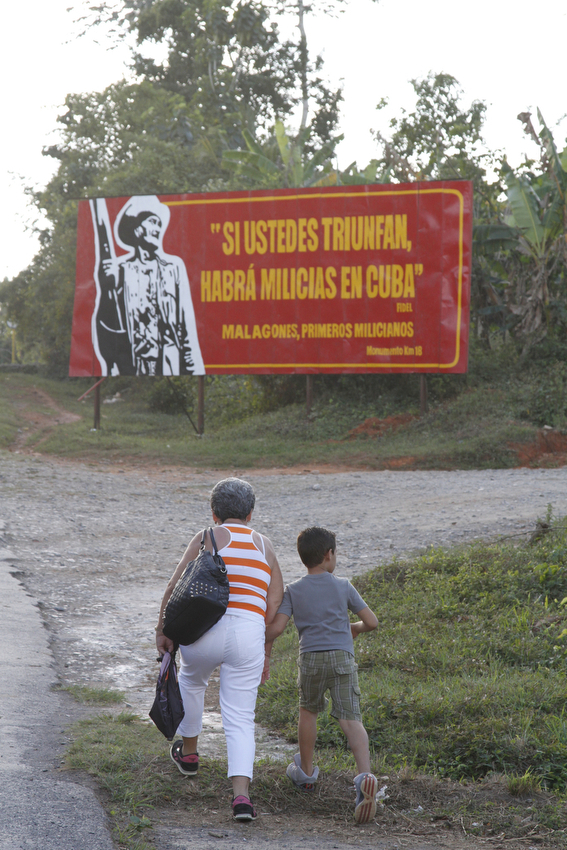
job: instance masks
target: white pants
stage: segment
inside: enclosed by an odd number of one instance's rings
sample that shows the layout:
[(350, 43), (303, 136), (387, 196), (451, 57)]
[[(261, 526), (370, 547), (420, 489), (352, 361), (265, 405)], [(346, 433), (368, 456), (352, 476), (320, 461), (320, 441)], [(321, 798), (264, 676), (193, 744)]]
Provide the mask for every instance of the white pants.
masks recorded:
[(252, 779), (255, 750), (254, 726), (256, 698), (264, 663), (265, 624), (261, 619), (253, 620), (226, 612), (218, 622), (196, 642), (187, 646), (180, 646), (180, 662), (179, 681), (185, 713), (177, 733), (184, 737), (195, 737), (201, 733), (205, 693), (209, 678), (214, 669), (220, 665), (220, 692), (219, 699), (228, 755), (228, 776), (246, 776)]

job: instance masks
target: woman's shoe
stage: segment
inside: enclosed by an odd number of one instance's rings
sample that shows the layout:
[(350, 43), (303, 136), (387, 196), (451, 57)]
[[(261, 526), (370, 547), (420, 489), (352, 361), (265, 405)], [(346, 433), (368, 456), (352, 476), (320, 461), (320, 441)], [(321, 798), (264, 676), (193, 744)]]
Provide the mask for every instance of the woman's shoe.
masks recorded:
[(170, 755), (172, 760), (177, 766), (181, 773), (187, 776), (195, 776), (199, 767), (199, 757), (198, 753), (194, 753), (187, 755), (183, 755), (183, 740), (178, 740), (173, 743), (170, 749)]
[(238, 821), (242, 821), (243, 822), (255, 820), (257, 816), (256, 812), (248, 798), (242, 795), (238, 795), (232, 802), (233, 818)]

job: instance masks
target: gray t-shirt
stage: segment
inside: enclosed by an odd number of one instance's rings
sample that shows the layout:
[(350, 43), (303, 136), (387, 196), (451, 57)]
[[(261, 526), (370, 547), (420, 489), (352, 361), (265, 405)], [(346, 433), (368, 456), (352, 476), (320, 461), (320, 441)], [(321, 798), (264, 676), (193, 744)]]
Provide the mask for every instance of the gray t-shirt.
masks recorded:
[(346, 578), (340, 578), (326, 572), (325, 573), (309, 574), (287, 585), (278, 612), (293, 618), (299, 633), (300, 644), (299, 653), (317, 651), (344, 650), (354, 655), (354, 648), (348, 611), (357, 613), (367, 606), (358, 592)]

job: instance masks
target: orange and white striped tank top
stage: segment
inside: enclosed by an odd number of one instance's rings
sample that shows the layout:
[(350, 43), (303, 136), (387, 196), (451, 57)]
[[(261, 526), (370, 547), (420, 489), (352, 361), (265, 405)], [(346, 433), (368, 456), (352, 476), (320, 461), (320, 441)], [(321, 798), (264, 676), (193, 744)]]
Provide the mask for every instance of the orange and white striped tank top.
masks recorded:
[(258, 616), (265, 620), (267, 605), (267, 593), (271, 578), (271, 569), (267, 562), (264, 552), (257, 547), (253, 541), (253, 530), (247, 526), (232, 523), (221, 526), (229, 531), (231, 538), (230, 543), (218, 551), (226, 565), (230, 588), (228, 611), (248, 618)]

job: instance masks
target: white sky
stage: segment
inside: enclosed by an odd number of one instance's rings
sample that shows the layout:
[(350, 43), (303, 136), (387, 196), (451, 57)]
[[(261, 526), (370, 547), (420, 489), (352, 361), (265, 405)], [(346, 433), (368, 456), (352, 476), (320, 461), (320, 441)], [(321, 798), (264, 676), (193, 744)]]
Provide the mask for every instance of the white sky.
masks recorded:
[[(339, 165), (344, 168), (355, 159), (362, 168), (378, 152), (370, 132), (372, 128), (387, 133), (387, 121), (403, 107), (412, 110), (414, 99), (409, 80), (424, 77), (429, 71), (449, 73), (457, 78), (464, 92), (463, 107), (476, 98), (488, 104), (485, 138), (489, 147), (504, 149), (511, 164), (518, 164), (525, 153), (535, 156), (535, 145), (524, 135), (516, 114), (539, 106), (561, 149), (567, 134), (567, 120), (556, 130), (556, 124), (567, 112), (564, 81), (567, 5), (566, 0), (550, 0), (538, 5), (532, 0), (476, 0), (472, 3), (443, 0), (353, 0), (338, 18), (307, 18), (310, 51), (324, 53), (326, 75), (334, 82), (344, 81), (343, 128), (345, 139), (339, 151)], [(27, 267), (38, 247), (30, 228), (36, 218), (35, 209), (27, 204), (24, 187), (43, 187), (57, 164), (42, 155), (42, 146), (56, 142), (56, 119), (67, 93), (100, 90), (124, 76), (128, 53), (124, 46), (111, 51), (101, 32), (77, 40), (73, 16), (66, 11), (72, 0), (17, 0), (4, 8), (0, 47), (1, 110), (3, 131), (0, 135), (1, 248), (0, 253), (0, 280)], [(383, 96), (389, 100), (389, 109), (377, 114), (374, 107)]]

